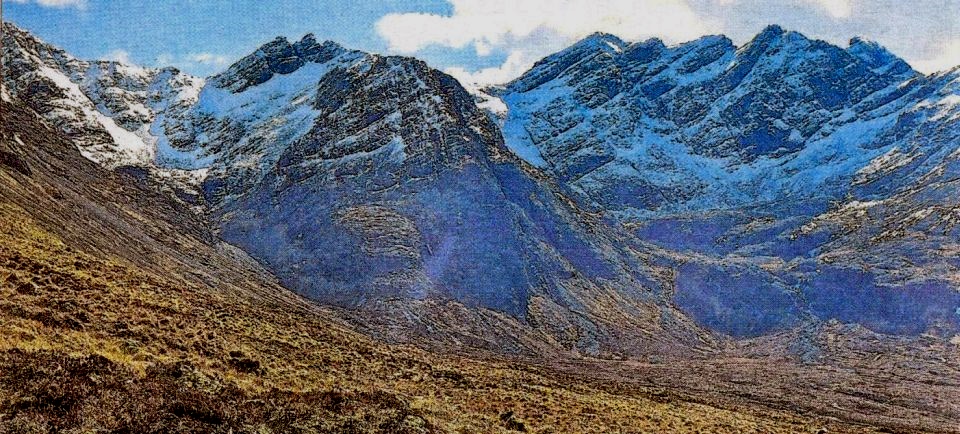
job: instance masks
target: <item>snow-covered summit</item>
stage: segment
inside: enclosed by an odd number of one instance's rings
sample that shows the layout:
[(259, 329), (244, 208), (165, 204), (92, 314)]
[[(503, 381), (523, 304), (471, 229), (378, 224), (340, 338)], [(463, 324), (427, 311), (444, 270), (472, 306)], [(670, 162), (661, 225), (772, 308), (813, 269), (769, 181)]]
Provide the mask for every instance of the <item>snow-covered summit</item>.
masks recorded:
[(232, 65), (225, 71), (210, 78), (212, 85), (238, 93), (250, 87), (261, 84), (269, 80), (275, 75), (284, 75), (292, 73), (309, 63), (322, 64), (351, 51), (331, 41), (318, 42), (313, 34), (307, 34), (299, 41), (292, 43), (283, 37), (278, 37)]
[(770, 25), (740, 48), (723, 36), (710, 36), (669, 47), (657, 39), (627, 44), (612, 35), (595, 35), (544, 59), (497, 94), (508, 106), (503, 128), (507, 146), (533, 164), (545, 168), (588, 198), (584, 202), (624, 217), (736, 207), (743, 204), (778, 200), (786, 196), (814, 197), (841, 194), (855, 171), (890, 149), (894, 144), (878, 145), (883, 134), (896, 125), (896, 114), (922, 99), (936, 86), (879, 45), (857, 38), (845, 49)]
[(90, 61), (78, 59), (60, 49), (42, 41), (11, 23), (4, 23), (3, 58), (5, 68), (3, 82), (6, 90), (26, 102), (48, 121), (57, 126), (72, 138), (84, 156), (109, 168), (131, 165), (149, 168), (163, 176), (188, 182), (196, 176), (168, 167), (164, 164), (167, 127), (177, 129), (163, 121), (178, 116), (196, 101), (204, 80), (184, 74), (174, 68), (144, 68), (115, 61)]
[[(750, 334), (791, 325), (801, 315), (863, 323), (879, 331), (917, 333), (940, 321), (957, 328), (956, 266), (936, 249), (956, 233), (956, 175), (960, 162), (960, 114), (956, 71), (923, 76), (878, 44), (857, 38), (844, 48), (771, 25), (740, 47), (720, 35), (671, 46), (655, 40), (626, 44), (618, 51), (587, 41), (547, 57), (495, 93), (507, 106), (502, 128), (507, 148), (564, 184), (582, 204), (631, 229), (638, 237), (666, 248), (695, 253), (695, 259), (677, 269), (675, 301), (701, 323), (732, 334)], [(903, 311), (877, 310), (876, 305), (892, 306)]]
[[(907, 270), (910, 286), (942, 293), (957, 268), (938, 257), (929, 243), (953, 231), (960, 136), (957, 70), (923, 77), (878, 45), (856, 39), (845, 49), (772, 25), (740, 47), (721, 35), (669, 46), (656, 39), (631, 43), (599, 32), (537, 63), (530, 71), (507, 84), (470, 93), (452, 78), (415, 59), (358, 52), (308, 35), (295, 42), (277, 37), (205, 82), (171, 68), (151, 69), (118, 63), (79, 60), (11, 26), (4, 39), (4, 98), (20, 98), (71, 137), (87, 157), (110, 168), (138, 164), (163, 181), (189, 178), (202, 193), (204, 213), (226, 241), (239, 246), (270, 268), (286, 285), (318, 300), (352, 306), (443, 298), (547, 324), (563, 323), (581, 337), (573, 345), (591, 353), (623, 336), (645, 336), (651, 323), (681, 332), (661, 342), (692, 337), (686, 313), (713, 330), (751, 336), (794, 325), (801, 317), (839, 318), (897, 332), (925, 330), (933, 320), (960, 326), (950, 313), (952, 297), (898, 299), (908, 308), (937, 313), (915, 321), (884, 311), (845, 309), (865, 291), (883, 301), (895, 296), (884, 286), (893, 270)], [(874, 245), (887, 244), (869, 254), (882, 271), (853, 270), (825, 262)], [(624, 330), (608, 325), (610, 306), (635, 321)], [(652, 272), (648, 260), (654, 257), (671, 273)], [(846, 225), (852, 218), (871, 226), (857, 233)], [(882, 258), (914, 259), (909, 269)], [(921, 238), (927, 255), (909, 256)], [(660, 248), (679, 251), (662, 256)]]
[(889, 74), (906, 76), (904, 78), (917, 74), (907, 63), (876, 42), (867, 40), (860, 37), (855, 37), (850, 40), (847, 51), (860, 59), (864, 62), (874, 71), (881, 74)]

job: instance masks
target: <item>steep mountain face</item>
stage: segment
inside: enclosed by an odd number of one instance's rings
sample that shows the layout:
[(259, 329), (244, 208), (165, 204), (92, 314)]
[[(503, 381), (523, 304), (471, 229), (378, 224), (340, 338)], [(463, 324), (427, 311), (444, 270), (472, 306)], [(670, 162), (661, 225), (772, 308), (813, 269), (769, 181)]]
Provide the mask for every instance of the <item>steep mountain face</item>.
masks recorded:
[(667, 48), (658, 40), (628, 44), (611, 35), (596, 34), (536, 64), (529, 72), (501, 88), (488, 89), (509, 107), (502, 123), (507, 147), (554, 176), (573, 192), (579, 203), (632, 230), (639, 238), (694, 256), (676, 267), (674, 302), (706, 327), (740, 336), (753, 336), (829, 318), (863, 324), (885, 333), (916, 334), (931, 330), (954, 334), (960, 321), (953, 254), (939, 246), (950, 245), (950, 174), (960, 143), (957, 113), (956, 71), (923, 77), (878, 44), (854, 38), (846, 50), (772, 25), (740, 48), (723, 37), (709, 37)]
[[(265, 265), (285, 286), (320, 302), (358, 309), (357, 321), (392, 339), (409, 340), (420, 336), (511, 352), (542, 353), (566, 348), (593, 354), (633, 354), (715, 347), (716, 337), (698, 327), (668, 303), (668, 269), (662, 255), (581, 210), (558, 185), (505, 149), (499, 129), (455, 80), (415, 59), (372, 55), (306, 36), (295, 43), (279, 37), (202, 83), (170, 70), (151, 70), (76, 60), (14, 28), (6, 54), (22, 73), (8, 79), (13, 97), (30, 97), (46, 117), (70, 134), (73, 123), (89, 127), (72, 133), (83, 153), (98, 163), (145, 178), (148, 183), (164, 188), (172, 173), (191, 174), (203, 197), (191, 199), (224, 240), (241, 248)], [(140, 138), (138, 159), (129, 158), (117, 137), (97, 134), (97, 128), (109, 123)], [(26, 93), (34, 82), (75, 93), (57, 98)], [(76, 110), (43, 110), (42, 105), (69, 104)], [(111, 69), (110, 81), (93, 71)]]
[[(331, 43), (319, 44), (309, 35), (296, 44), (277, 39), (210, 80), (194, 110), (194, 122), (213, 145), (196, 144), (216, 157), (203, 188), (222, 236), (267, 264), (287, 286), (318, 301), (365, 309), (438, 300), (454, 301), (470, 308), (504, 313), (513, 321), (521, 321), (562, 344), (593, 353), (679, 345), (708, 338), (660, 300), (664, 286), (620, 236), (573, 205), (556, 186), (514, 157), (503, 145), (500, 132), (457, 81), (411, 58), (377, 56), (348, 50)], [(652, 327), (665, 332), (656, 344), (616, 343), (622, 330)], [(422, 327), (437, 311), (417, 309), (403, 314)], [(471, 334), (490, 333), (479, 322)]]
[[(339, 316), (283, 289), (268, 272), (238, 249), (221, 242), (207, 230), (205, 222), (178, 201), (129, 174), (107, 170), (82, 156), (74, 143), (17, 98), (4, 92), (0, 105), (0, 398), (0, 432), (68, 432), (93, 431), (212, 433), (298, 432), (303, 433), (357, 432), (410, 433), (498, 432), (509, 426), (542, 427), (572, 432), (637, 429), (636, 412), (656, 414), (640, 428), (653, 431), (679, 424), (713, 432), (734, 432), (745, 420), (769, 433), (787, 433), (812, 417), (783, 412), (758, 416), (664, 397), (653, 398), (638, 382), (612, 393), (600, 381), (545, 368), (433, 354), (410, 348), (379, 343), (345, 326)], [(950, 412), (929, 413), (932, 422), (910, 425), (934, 430)], [(817, 419), (818, 423), (840, 433), (852, 423)], [(523, 416), (502, 417), (504, 407), (490, 402), (510, 402), (509, 408)]]
[(272, 41), (209, 80), (199, 93), (198, 101), (180, 121), (185, 127), (172, 137), (180, 149), (201, 156), (185, 167), (203, 167), (212, 171), (210, 183), (205, 187), (211, 197), (216, 196), (217, 207), (229, 203), (262, 181), (265, 175), (275, 169), (284, 150), (310, 131), (319, 114), (316, 104), (319, 80), (329, 71), (342, 67), (349, 67), (370, 58), (364, 53), (346, 49), (331, 42), (318, 43), (312, 35), (308, 35), (294, 45), (282, 38)]
[(727, 38), (711, 36), (669, 48), (657, 40), (628, 44), (610, 35), (596, 34), (538, 63), (532, 70), (497, 91), (510, 109), (504, 123), (507, 145), (533, 163), (545, 168), (589, 198), (585, 201), (619, 217), (667, 215), (680, 212), (720, 209), (777, 201), (786, 196), (813, 201), (843, 193), (850, 180), (849, 166), (862, 166), (885, 151), (858, 132), (880, 133), (885, 125), (894, 123), (899, 104), (931, 91), (923, 85), (926, 80), (876, 44), (858, 40), (846, 50), (771, 26), (743, 47), (737, 48)]
[(923, 284), (932, 280), (940, 280), (956, 288), (957, 262), (954, 249), (957, 219), (957, 184), (960, 148), (960, 68), (928, 77), (930, 88), (937, 89), (899, 115), (897, 136), (884, 136), (885, 141), (897, 143), (894, 147), (857, 172), (851, 196), (827, 212), (819, 215), (801, 228), (800, 234), (823, 232), (832, 233), (832, 238), (818, 251), (824, 258), (834, 262), (858, 264), (861, 268), (875, 268), (878, 279), (889, 283), (900, 282)]
[[(512, 352), (541, 353), (564, 349), (607, 355), (717, 349), (725, 340), (712, 331), (747, 338), (790, 330), (817, 330), (811, 325), (832, 319), (861, 324), (879, 332), (911, 335), (932, 332), (948, 337), (960, 330), (953, 251), (946, 246), (952, 233), (951, 176), (957, 143), (957, 71), (924, 77), (877, 44), (855, 38), (846, 50), (772, 26), (739, 49), (724, 37), (708, 37), (669, 48), (657, 40), (629, 44), (611, 35), (596, 34), (538, 63), (532, 70), (504, 87), (490, 90), (508, 109), (498, 125), (455, 80), (414, 59), (372, 55), (306, 36), (297, 42), (278, 37), (207, 81), (169, 69), (149, 70), (115, 63), (79, 61), (8, 24), (4, 49), (7, 88), (72, 138), (86, 157), (176, 195), (209, 221), (218, 236), (249, 253), (292, 289), (315, 300), (356, 310), (355, 322), (393, 340), (424, 338)], [(792, 349), (815, 355), (815, 336), (802, 334)], [(20, 162), (16, 153), (3, 153), (3, 161)]]
[[(721, 74), (750, 57), (716, 36), (673, 48), (654, 41), (632, 44), (598, 34), (549, 59), (499, 94), (509, 103), (503, 133), (458, 82), (414, 59), (372, 55), (307, 38), (273, 41), (204, 83), (172, 71), (77, 60), (7, 25), (0, 109), (0, 392), (0, 430), (221, 431), (387, 432), (608, 431), (786, 432), (956, 431), (960, 385), (956, 241), (960, 69), (923, 78), (878, 45), (855, 39), (846, 51), (771, 28), (750, 45), (765, 46), (750, 69), (784, 78), (729, 90), (755, 94), (731, 119), (722, 114), (734, 96), (719, 96), (702, 119), (673, 119), (667, 101), (621, 104), (636, 78), (668, 73), (661, 95)], [(784, 106), (775, 119), (761, 109), (834, 75), (841, 97), (818, 95), (789, 100), (828, 120), (805, 140), (777, 145), (757, 132), (804, 125), (805, 119)], [(592, 182), (605, 175), (624, 185), (646, 179), (653, 196), (683, 193), (688, 201), (641, 211), (619, 203)], [(538, 365), (476, 361), (475, 347), (536, 356)], [(449, 356), (374, 342), (350, 328), (379, 336), (457, 352)], [(777, 186), (769, 203), (739, 202), (756, 185)], [(543, 123), (570, 126), (571, 138), (536, 133)], [(703, 184), (684, 187), (681, 174), (699, 174), (712, 167)], [(277, 280), (306, 297), (350, 308), (322, 308), (282, 288)], [(832, 55), (844, 71), (819, 74)], [(722, 150), (701, 148), (691, 137), (703, 137)], [(653, 171), (654, 148), (674, 152), (655, 156), (665, 164)], [(134, 147), (125, 147), (121, 130), (138, 137)], [(524, 113), (540, 100), (556, 108)], [(608, 144), (636, 144), (629, 153)], [(820, 190), (802, 196), (806, 181)], [(600, 154), (610, 162), (591, 169)]]
[(197, 185), (204, 175), (202, 171), (181, 170), (180, 160), (195, 158), (177, 151), (166, 137), (168, 132), (175, 134), (183, 128), (178, 121), (184, 112), (195, 103), (204, 80), (184, 74), (174, 68), (151, 69), (110, 61), (88, 61), (77, 59), (60, 49), (38, 40), (34, 36), (10, 23), (3, 22), (3, 42), (4, 88), (13, 96), (21, 99), (67, 135), (87, 158), (109, 168), (134, 167), (145, 169), (144, 175), (154, 179), (192, 204), (197, 198)]

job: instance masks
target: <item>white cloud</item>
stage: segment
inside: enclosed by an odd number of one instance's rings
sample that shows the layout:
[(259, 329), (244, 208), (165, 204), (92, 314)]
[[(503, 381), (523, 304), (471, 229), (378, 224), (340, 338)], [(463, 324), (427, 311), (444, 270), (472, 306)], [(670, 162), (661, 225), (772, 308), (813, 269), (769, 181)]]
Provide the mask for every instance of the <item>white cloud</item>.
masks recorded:
[(853, 0), (805, 0), (806, 2), (818, 7), (826, 12), (831, 16), (835, 18), (846, 18), (850, 17), (853, 11)]
[(230, 58), (224, 55), (206, 52), (192, 53), (180, 56), (176, 56), (170, 53), (164, 53), (157, 56), (156, 63), (157, 67), (173, 66), (183, 70), (201, 74), (214, 73), (218, 72), (223, 69), (231, 63)]
[[(421, 13), (388, 14), (376, 23), (377, 31), (388, 43), (392, 51), (408, 54), (415, 53), (431, 45), (455, 48), (472, 47), (478, 56), (486, 56), (498, 51), (508, 54), (506, 61), (498, 67), (469, 71), (461, 67), (451, 67), (446, 70), (463, 81), (484, 84), (499, 83), (516, 77), (540, 58), (580, 38), (597, 31), (608, 32), (629, 40), (636, 40), (657, 37), (673, 42), (690, 40), (708, 32), (708, 27), (684, 0), (449, 0), (454, 10), (450, 16)], [(537, 35), (551, 34), (552, 40), (548, 42)]]
[(910, 62), (913, 67), (919, 71), (925, 73), (931, 73), (948, 70), (960, 65), (960, 37), (955, 39), (944, 41), (938, 44), (936, 51), (938, 53), (936, 56), (924, 59), (911, 60)]
[(186, 56), (187, 60), (197, 64), (209, 66), (222, 67), (229, 64), (229, 58), (225, 56), (211, 53), (193, 53)]
[(113, 61), (125, 64), (132, 64), (130, 59), (130, 55), (128, 51), (121, 49), (117, 49), (110, 52), (103, 56), (103, 59), (106, 60)]
[(174, 65), (176, 62), (175, 56), (169, 53), (162, 53), (157, 57), (156, 61), (159, 66), (165, 66)]
[(30, 3), (34, 3), (40, 6), (56, 8), (65, 8), (74, 7), (81, 10), (86, 8), (87, 4), (87, 0), (12, 0), (13, 3), (25, 4)]
[(672, 41), (688, 40), (703, 34), (706, 30), (704, 24), (684, 0), (448, 0), (453, 6), (453, 14), (449, 16), (419, 13), (389, 14), (380, 19), (376, 25), (378, 33), (388, 41), (392, 50), (404, 53), (413, 53), (431, 45), (459, 48), (472, 45), (481, 56), (511, 39), (522, 39), (543, 28), (572, 39), (598, 31), (604, 31), (629, 39), (657, 36)]
[(498, 67), (486, 68), (476, 71), (469, 71), (461, 67), (452, 67), (445, 69), (445, 72), (456, 78), (460, 82), (466, 84), (475, 84), (480, 86), (494, 84), (500, 84), (505, 83), (519, 76), (533, 65), (537, 58), (530, 58), (528, 54), (523, 51), (515, 50), (509, 55), (504, 63)]
[[(855, 0), (798, 0), (799, 3), (826, 13), (833, 18), (843, 19), (850, 18), (853, 13)], [(741, 0), (712, 0), (717, 4), (723, 6), (734, 5)]]

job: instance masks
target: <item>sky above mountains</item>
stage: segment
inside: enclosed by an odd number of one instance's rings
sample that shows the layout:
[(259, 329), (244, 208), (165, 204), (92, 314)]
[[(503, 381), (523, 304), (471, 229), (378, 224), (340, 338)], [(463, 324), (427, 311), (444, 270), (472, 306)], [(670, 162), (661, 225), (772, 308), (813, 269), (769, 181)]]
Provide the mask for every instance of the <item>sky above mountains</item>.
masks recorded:
[(500, 83), (516, 77), (541, 58), (594, 31), (604, 31), (632, 41), (657, 37), (669, 44), (691, 40), (706, 34), (725, 34), (740, 45), (771, 23), (843, 46), (855, 35), (879, 42), (923, 72), (934, 72), (960, 65), (960, 0), (787, 0), (774, 2), (762, 0), (289, 0), (265, 2), (250, 0), (170, 0), (151, 2), (136, 0), (12, 0), (3, 2), (3, 17), (80, 57), (113, 59), (151, 66), (173, 65), (202, 77), (216, 72), (278, 35), (299, 39), (306, 32), (366, 51), (417, 56), (467, 82)]

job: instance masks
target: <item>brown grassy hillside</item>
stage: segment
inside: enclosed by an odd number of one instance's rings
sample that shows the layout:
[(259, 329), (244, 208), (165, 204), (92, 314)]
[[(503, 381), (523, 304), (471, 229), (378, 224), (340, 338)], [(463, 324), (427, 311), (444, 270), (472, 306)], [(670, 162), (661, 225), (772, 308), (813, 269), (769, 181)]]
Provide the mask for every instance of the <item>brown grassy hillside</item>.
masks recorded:
[(311, 305), (283, 289), (243, 254), (218, 243), (186, 206), (124, 175), (104, 171), (82, 158), (74, 148), (21, 104), (4, 102), (0, 155), (0, 417), (0, 433), (179, 432), (267, 433), (296, 432), (486, 433), (503, 432), (570, 433), (592, 432), (813, 433), (826, 426), (831, 432), (872, 431), (817, 417), (755, 408), (722, 409), (609, 378), (600, 382), (573, 370), (557, 371), (533, 365), (432, 354), (410, 347), (381, 344), (355, 332), (331, 312)]
[(639, 389), (617, 394), (594, 389), (570, 377), (553, 375), (540, 369), (433, 356), (411, 348), (379, 345), (304, 309), (206, 289), (152, 275), (112, 259), (101, 259), (76, 251), (35, 225), (27, 214), (8, 203), (0, 206), (0, 217), (7, 223), (0, 232), (0, 279), (3, 283), (0, 319), (0, 424), (8, 432), (90, 432), (103, 429), (112, 432), (489, 432), (507, 431), (552, 432), (813, 432), (816, 426), (777, 414), (765, 419), (695, 404), (657, 401)]

